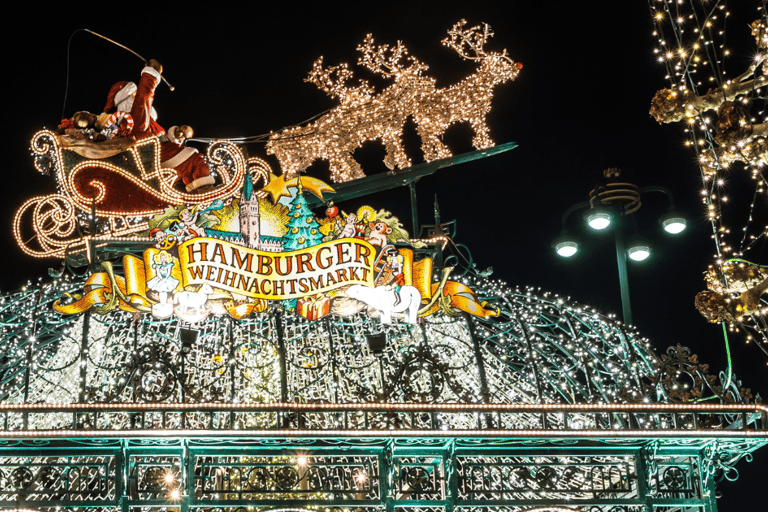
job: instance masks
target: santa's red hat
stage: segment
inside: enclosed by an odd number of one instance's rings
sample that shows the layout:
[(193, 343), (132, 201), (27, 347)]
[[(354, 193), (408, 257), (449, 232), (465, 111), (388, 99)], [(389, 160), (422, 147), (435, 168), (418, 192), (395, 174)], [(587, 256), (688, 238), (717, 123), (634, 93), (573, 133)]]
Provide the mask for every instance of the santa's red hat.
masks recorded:
[(122, 81), (114, 84), (111, 88), (108, 94), (107, 102), (104, 108), (103, 112), (109, 112), (127, 98), (134, 92), (137, 90), (136, 84), (131, 82)]

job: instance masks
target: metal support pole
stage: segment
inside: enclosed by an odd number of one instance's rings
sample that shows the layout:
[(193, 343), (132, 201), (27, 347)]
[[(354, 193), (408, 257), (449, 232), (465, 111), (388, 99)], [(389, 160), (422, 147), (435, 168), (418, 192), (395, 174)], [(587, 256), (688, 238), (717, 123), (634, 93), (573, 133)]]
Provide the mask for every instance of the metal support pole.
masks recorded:
[(415, 181), (408, 183), (410, 194), (411, 206), (412, 222), (413, 230), (412, 235), (415, 239), (420, 235), (417, 206), (417, 199), (415, 185)]
[(179, 478), (180, 486), (179, 490), (180, 496), (180, 512), (190, 512), (189, 503), (193, 500), (195, 491), (194, 472), (194, 458), (190, 455), (188, 441), (187, 439), (182, 438), (181, 441), (182, 454), (180, 462), (180, 471)]
[[(281, 397), (281, 402), (288, 402), (287, 364), (286, 359), (286, 352), (284, 338), (283, 326), (281, 313), (276, 310), (273, 314), (274, 323), (277, 337), (278, 350), (280, 369)], [(279, 412), (278, 423), (282, 428), (286, 428), (289, 420)]]
[(90, 325), (91, 310), (90, 309), (83, 312), (83, 320), (80, 351), (80, 363), (79, 381), (78, 385), (79, 389), (78, 399), (79, 403), (85, 403), (86, 399), (88, 352), (89, 348), (88, 340)]
[(379, 456), (380, 478), (380, 486), (381, 498), (386, 512), (395, 512), (395, 489), (393, 489), (394, 481), (394, 441), (390, 438)]
[(624, 323), (627, 325), (632, 325), (632, 318), (629, 291), (627, 265), (627, 252), (624, 237), (624, 213), (620, 211), (616, 217), (616, 225), (614, 229), (620, 288)]
[(118, 476), (116, 468), (116, 478), (117, 482), (116, 489), (116, 496), (121, 512), (129, 512), (129, 507), (128, 502), (130, 499), (130, 490), (129, 481), (130, 475), (128, 443), (128, 439), (122, 439), (120, 444), (121, 448), (117, 454), (116, 467), (121, 471)]
[(96, 233), (96, 211), (95, 200), (92, 200), (90, 217), (89, 220), (89, 234), (86, 241), (88, 245), (87, 250), (89, 270), (92, 273), (96, 271), (98, 267), (98, 259), (95, 253), (96, 246), (93, 239)]
[(459, 495), (458, 470), (456, 458), (456, 440), (453, 439), (446, 443), (446, 448), (443, 452), (445, 471), (445, 475), (447, 483), (446, 490), (447, 503), (445, 508), (446, 512), (453, 512), (457, 509), (456, 504), (459, 500)]

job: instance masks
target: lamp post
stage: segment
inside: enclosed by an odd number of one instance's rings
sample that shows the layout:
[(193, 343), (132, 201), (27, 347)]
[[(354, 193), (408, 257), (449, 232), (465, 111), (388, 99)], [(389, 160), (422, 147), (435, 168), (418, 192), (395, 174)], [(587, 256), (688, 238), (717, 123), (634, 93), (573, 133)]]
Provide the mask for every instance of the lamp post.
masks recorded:
[(668, 189), (658, 186), (640, 187), (622, 180), (620, 168), (609, 168), (603, 172), (604, 180), (589, 193), (589, 200), (575, 204), (568, 208), (562, 217), (562, 233), (552, 244), (559, 255), (566, 258), (574, 256), (579, 251), (579, 241), (568, 233), (566, 221), (575, 211), (584, 210), (583, 218), (591, 229), (600, 231), (613, 227), (624, 323), (631, 324), (632, 320), (627, 267), (627, 257), (636, 261), (644, 261), (651, 253), (650, 245), (635, 236), (627, 243), (626, 218), (640, 209), (642, 205), (641, 196), (646, 193), (657, 192), (665, 194), (670, 202), (669, 210), (659, 219), (659, 223), (666, 232), (673, 235), (682, 232), (686, 226), (686, 219), (674, 208), (673, 195)]

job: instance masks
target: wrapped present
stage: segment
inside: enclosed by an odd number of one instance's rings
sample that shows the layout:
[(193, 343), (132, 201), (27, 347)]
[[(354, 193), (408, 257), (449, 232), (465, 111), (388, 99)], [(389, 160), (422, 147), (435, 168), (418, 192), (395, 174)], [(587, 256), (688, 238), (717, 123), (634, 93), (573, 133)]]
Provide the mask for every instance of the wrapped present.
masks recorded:
[(330, 313), (330, 298), (321, 294), (319, 295), (311, 296), (298, 299), (296, 307), (296, 312), (309, 320), (316, 320)]

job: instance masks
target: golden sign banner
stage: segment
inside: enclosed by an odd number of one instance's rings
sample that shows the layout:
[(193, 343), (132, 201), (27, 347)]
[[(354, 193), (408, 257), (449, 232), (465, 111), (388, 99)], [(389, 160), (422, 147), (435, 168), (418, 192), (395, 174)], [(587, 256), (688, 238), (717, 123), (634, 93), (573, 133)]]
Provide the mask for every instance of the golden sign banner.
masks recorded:
[[(371, 245), (360, 239), (341, 239), (303, 250), (284, 253), (271, 253), (248, 249), (215, 239), (197, 238), (180, 246), (181, 262), (173, 257), (170, 275), (176, 285), (175, 291), (183, 291), (185, 286), (206, 284), (256, 298), (254, 303), (235, 303), (230, 299), (221, 304), (222, 310), (239, 320), (255, 312), (263, 312), (267, 306), (266, 299), (278, 300), (292, 297), (291, 293), (305, 298), (347, 285), (358, 284), (373, 286), (375, 251)], [(147, 299), (148, 284), (156, 279), (166, 251), (150, 248), (145, 251), (142, 258), (129, 255), (123, 257), (124, 276), (116, 275), (110, 262), (102, 262), (105, 272), (95, 273), (86, 280), (83, 295), (69, 295), (70, 302), (55, 301), (53, 308), (61, 314), (77, 314), (94, 307), (100, 315), (118, 308), (133, 313), (149, 312), (156, 300)], [(449, 267), (439, 283), (429, 283), (433, 262), (427, 258), (414, 262), (412, 250), (402, 248), (397, 251), (403, 258), (404, 285), (416, 286), (426, 304), (420, 310), (420, 316), (428, 316), (441, 309), (450, 315), (460, 311), (486, 318), (499, 315), (498, 308), (489, 309), (466, 285), (448, 280)]]
[(95, 306), (97, 313), (106, 313), (116, 308), (133, 313), (150, 311), (151, 303), (145, 298), (143, 264), (140, 259), (128, 255), (123, 258), (125, 269), (134, 269), (130, 273), (126, 271), (127, 278), (114, 274), (111, 262), (103, 262), (102, 266), (106, 271), (91, 275), (86, 281), (83, 295), (69, 295), (73, 302), (66, 304), (56, 300), (53, 305), (54, 310), (63, 314), (78, 314)]
[(293, 299), (326, 292), (343, 286), (358, 284), (374, 287), (374, 268), (376, 249), (365, 240), (345, 238), (328, 242), (302, 250), (277, 253), (255, 250), (224, 241), (210, 238), (194, 238), (178, 246), (184, 285), (204, 284), (249, 297), (271, 300)]

